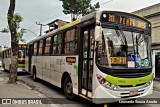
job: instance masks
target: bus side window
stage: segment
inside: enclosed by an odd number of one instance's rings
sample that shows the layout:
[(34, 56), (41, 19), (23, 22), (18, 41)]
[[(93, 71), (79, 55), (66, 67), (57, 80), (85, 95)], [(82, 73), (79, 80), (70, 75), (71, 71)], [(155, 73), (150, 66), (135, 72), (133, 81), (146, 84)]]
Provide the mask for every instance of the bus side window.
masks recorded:
[(51, 37), (50, 37), (46, 39), (45, 43), (44, 47), (45, 45), (44, 50), (44, 54), (49, 54), (50, 52), (51, 39)]
[(34, 55), (37, 55), (37, 43), (38, 42), (34, 43)]
[(76, 29), (72, 29), (67, 31), (64, 33), (64, 44), (63, 53), (66, 54), (73, 54), (77, 53), (77, 40)]
[(54, 35), (53, 45), (53, 49), (52, 53), (55, 54), (61, 54), (61, 50), (62, 46), (61, 47), (62, 39), (62, 35), (60, 34), (56, 35)]
[(39, 55), (42, 55), (43, 49), (43, 40), (40, 40), (39, 45)]

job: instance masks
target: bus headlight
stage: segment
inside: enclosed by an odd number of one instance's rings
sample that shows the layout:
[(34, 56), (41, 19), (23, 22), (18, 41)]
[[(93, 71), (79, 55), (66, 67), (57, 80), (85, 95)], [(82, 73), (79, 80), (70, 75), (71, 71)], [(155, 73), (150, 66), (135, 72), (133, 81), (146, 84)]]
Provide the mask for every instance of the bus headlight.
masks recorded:
[(148, 87), (152, 82), (152, 78), (150, 81), (146, 83)]
[(151, 80), (145, 84), (147, 85), (148, 87), (152, 82), (152, 80)]
[(117, 85), (115, 85), (107, 81), (106, 80), (106, 79), (101, 76), (102, 75), (96, 74), (98, 80), (101, 85), (106, 88), (113, 90), (117, 90)]
[(153, 73), (152, 77), (149, 82), (146, 83), (147, 86), (149, 86), (152, 82), (154, 78), (154, 74)]

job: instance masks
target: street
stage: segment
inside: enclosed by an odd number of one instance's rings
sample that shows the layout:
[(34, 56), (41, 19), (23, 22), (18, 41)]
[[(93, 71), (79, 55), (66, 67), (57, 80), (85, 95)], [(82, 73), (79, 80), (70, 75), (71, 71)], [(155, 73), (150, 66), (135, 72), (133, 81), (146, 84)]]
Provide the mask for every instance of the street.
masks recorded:
[[(67, 100), (64, 95), (61, 89), (58, 88), (53, 85), (50, 84), (44, 81), (40, 80), (38, 82), (34, 82), (32, 79), (31, 75), (19, 74), (18, 79), (23, 81), (30, 86), (35, 90), (37, 90), (45, 94), (47, 97), (52, 98), (61, 98)], [(70, 102), (74, 104), (62, 104), (62, 107), (89, 107), (97, 106), (98, 107), (103, 107), (103, 105), (96, 105), (92, 104), (88, 101), (87, 101), (84, 99), (78, 97), (76, 101), (72, 101), (72, 102), (68, 100)], [(139, 106), (144, 107), (142, 106), (147, 107), (157, 107), (160, 105), (156, 104), (127, 104), (128, 107), (135, 107)], [(145, 97), (148, 98), (160, 98), (160, 92), (158, 91), (153, 91), (153, 94), (149, 96)], [(108, 104), (109, 107), (126, 107), (126, 104), (123, 104), (116, 103), (112, 104)], [(63, 103), (63, 99), (62, 102), (60, 103)]]
[[(79, 107), (104, 107), (104, 105), (103, 104), (99, 105), (92, 104), (92, 103), (86, 100), (79, 97), (74, 101), (69, 101), (71, 100), (66, 99), (61, 89), (57, 87), (42, 80), (37, 81), (39, 82), (34, 82), (31, 75), (28, 74), (24, 72), (20, 73), (18, 73), (18, 81), (20, 81), (26, 84), (30, 87), (31, 87), (31, 90), (34, 90), (39, 92), (43, 94), (48, 98), (54, 98), (58, 99), (58, 102), (54, 102), (57, 100), (53, 100), (52, 103), (59, 103), (58, 106), (61, 107), (76, 107), (74, 106)], [(159, 107), (159, 104), (127, 104), (127, 107), (138, 107), (136, 106), (141, 107)], [(160, 98), (160, 92), (154, 90), (152, 95), (144, 97), (147, 98)], [(108, 107), (126, 107), (126, 104), (112, 103), (111, 104), (107, 104)], [(9, 74), (8, 72), (4, 72), (2, 68), (0, 68), (0, 72), (3, 73), (5, 74), (3, 75), (7, 75)], [(64, 103), (67, 102), (67, 104)]]
[(39, 0), (39, 2), (27, 0), (0, 0), (0, 11), (1, 15), (0, 24), (0, 77), (0, 107), (44, 107), (116, 107), (159, 107), (160, 103), (160, 20), (160, 0), (53, 0)]

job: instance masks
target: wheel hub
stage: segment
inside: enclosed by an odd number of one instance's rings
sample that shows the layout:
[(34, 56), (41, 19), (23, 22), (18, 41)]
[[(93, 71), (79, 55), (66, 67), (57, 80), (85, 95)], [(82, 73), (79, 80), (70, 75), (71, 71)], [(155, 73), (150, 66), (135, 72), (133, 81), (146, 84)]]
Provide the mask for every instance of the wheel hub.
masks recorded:
[(72, 83), (70, 82), (66, 84), (66, 92), (69, 94), (73, 93), (72, 92)]

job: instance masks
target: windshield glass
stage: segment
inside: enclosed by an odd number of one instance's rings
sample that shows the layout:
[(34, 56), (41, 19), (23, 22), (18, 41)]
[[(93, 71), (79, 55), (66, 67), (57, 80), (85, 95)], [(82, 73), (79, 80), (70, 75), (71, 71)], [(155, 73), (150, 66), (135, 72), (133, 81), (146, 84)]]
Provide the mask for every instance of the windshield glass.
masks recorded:
[(151, 62), (150, 47), (150, 36), (140, 33), (138, 33), (126, 31), (111, 29), (103, 28), (102, 37), (100, 41), (99, 40), (98, 51), (98, 61), (100, 65), (107, 66), (111, 66), (115, 68), (123, 67), (124, 68), (143, 68), (150, 67), (151, 65), (150, 60)]
[(22, 49), (18, 51), (18, 58), (25, 58), (25, 50)]

